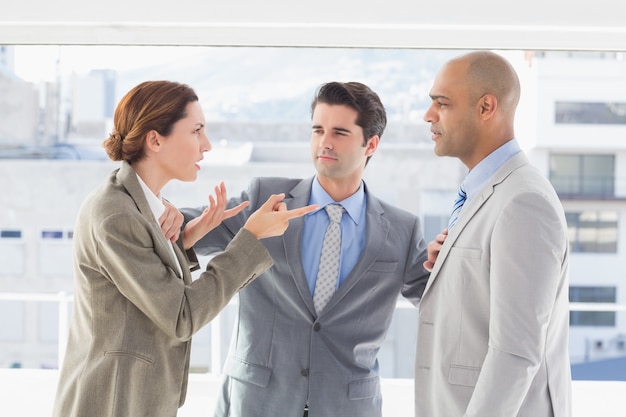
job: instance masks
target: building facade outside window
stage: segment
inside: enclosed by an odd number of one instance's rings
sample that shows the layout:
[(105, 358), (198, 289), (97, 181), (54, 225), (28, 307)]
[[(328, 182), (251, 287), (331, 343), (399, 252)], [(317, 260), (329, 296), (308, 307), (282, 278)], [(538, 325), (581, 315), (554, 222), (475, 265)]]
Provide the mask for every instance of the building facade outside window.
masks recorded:
[(550, 154), (550, 180), (561, 198), (571, 199), (578, 198), (613, 199), (615, 195), (615, 155), (595, 154)]
[(598, 103), (576, 102), (555, 102), (555, 124), (602, 124), (621, 125), (626, 124), (626, 103)]
[(566, 216), (570, 245), (570, 251), (574, 253), (578, 252), (587, 253), (617, 253), (618, 229), (618, 212), (610, 211), (583, 211), (579, 212), (566, 212)]
[[(616, 287), (595, 287), (571, 286), (569, 293), (570, 302), (599, 303), (616, 303)], [(613, 311), (570, 311), (570, 326), (616, 327), (616, 313)]]

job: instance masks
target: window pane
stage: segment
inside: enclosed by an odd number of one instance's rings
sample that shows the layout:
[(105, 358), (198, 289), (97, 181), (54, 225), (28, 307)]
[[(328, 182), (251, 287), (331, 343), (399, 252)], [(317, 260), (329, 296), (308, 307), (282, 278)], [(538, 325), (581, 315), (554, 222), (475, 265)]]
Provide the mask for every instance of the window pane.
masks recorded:
[(586, 211), (575, 213), (566, 213), (566, 219), (568, 226), (568, 235), (570, 243), (570, 252), (576, 252), (599, 253), (617, 253), (618, 227), (618, 213), (610, 211)]
[[(569, 295), (570, 302), (597, 303), (616, 303), (616, 287), (573, 287), (570, 287)], [(616, 323), (616, 312), (611, 312), (601, 311), (597, 312), (593, 311), (570, 311), (570, 326), (603, 326), (614, 327)]]
[(618, 229), (618, 212), (599, 212), (598, 221), (597, 248), (598, 252), (611, 253), (617, 253)]
[(614, 198), (615, 155), (553, 154), (550, 158), (550, 179), (558, 194), (562, 196), (579, 197), (591, 197)]
[[(0, 333), (0, 341), (5, 342), (14, 342), (23, 341), (26, 337), (25, 314), (25, 303), (20, 301), (0, 301), (0, 329), (3, 329)], [(0, 357), (0, 363), (13, 362), (8, 352), (4, 352)]]
[(613, 155), (583, 155), (582, 160), (582, 164), (581, 181), (583, 185), (581, 193), (585, 195), (612, 196), (614, 187), (614, 161), (615, 159)]
[(550, 179), (557, 192), (560, 194), (576, 194), (580, 191), (579, 175), (580, 177), (579, 156), (577, 155), (552, 155), (550, 161)]
[(442, 230), (447, 227), (448, 218), (447, 214), (446, 216), (424, 215), (424, 238), (426, 242), (430, 242), (435, 238), (437, 234), (441, 233)]
[(579, 311), (571, 311), (570, 314), (570, 326), (583, 326), (606, 327), (614, 327), (616, 322), (615, 317), (615, 312), (601, 312)]
[(595, 103), (573, 102), (555, 102), (555, 123), (560, 124), (626, 124), (626, 103)]
[(21, 230), (2, 229), (4, 230), (0, 230), (0, 238), (5, 239), (19, 239), (23, 236)]
[(616, 287), (593, 287), (573, 286), (570, 287), (569, 298), (571, 302), (585, 302), (608, 303), (616, 303)]

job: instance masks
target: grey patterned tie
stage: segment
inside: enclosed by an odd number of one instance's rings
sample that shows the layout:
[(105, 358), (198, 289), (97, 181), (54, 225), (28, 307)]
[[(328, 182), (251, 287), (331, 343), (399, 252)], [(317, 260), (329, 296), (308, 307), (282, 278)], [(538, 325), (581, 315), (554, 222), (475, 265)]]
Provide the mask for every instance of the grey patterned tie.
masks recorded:
[(453, 209), (449, 219), (448, 230), (450, 231), (457, 221), (459, 217), (462, 208), (465, 202), (467, 197), (466, 192), (464, 188), (464, 183), (461, 184), (458, 191), (456, 200), (455, 200)]
[(319, 315), (333, 295), (335, 291), (339, 274), (339, 270), (341, 246), (341, 234), (340, 223), (344, 210), (343, 206), (336, 204), (329, 204), (325, 208), (330, 220), (330, 222), (324, 236), (313, 300), (316, 311)]

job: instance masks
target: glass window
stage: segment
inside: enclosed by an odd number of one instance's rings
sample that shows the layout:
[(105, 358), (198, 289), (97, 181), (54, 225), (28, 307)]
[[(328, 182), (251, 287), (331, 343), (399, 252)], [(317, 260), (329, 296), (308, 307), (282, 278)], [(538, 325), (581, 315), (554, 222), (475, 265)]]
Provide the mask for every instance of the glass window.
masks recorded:
[(35, 305), (37, 306), (38, 330), (38, 340), (42, 342), (58, 342), (59, 314), (58, 304), (50, 302), (39, 302)]
[(431, 215), (424, 215), (424, 238), (427, 243), (431, 241), (444, 229), (448, 226), (448, 215), (443, 216)]
[(4, 230), (0, 230), (0, 238), (5, 239), (19, 239), (23, 236), (21, 230), (3, 229)]
[[(616, 303), (616, 287), (584, 287), (570, 286), (569, 296), (570, 302), (593, 303)], [(614, 327), (616, 322), (615, 318), (616, 314), (614, 311), (570, 311), (570, 326), (603, 326)]]
[(582, 212), (567, 212), (566, 215), (571, 252), (600, 253), (617, 253), (618, 227), (618, 213), (610, 211), (584, 211)]
[(61, 230), (42, 230), (41, 233), (41, 238), (44, 239), (62, 239), (63, 237), (63, 231)]
[[(0, 341), (5, 342), (17, 342), (25, 340), (26, 335), (25, 316), (25, 303), (21, 301), (6, 301), (2, 300), (0, 303), (0, 329), (3, 329), (0, 333)], [(3, 362), (7, 360), (6, 356), (0, 357)]]
[(596, 103), (574, 102), (555, 102), (555, 124), (626, 124), (626, 103)]
[[(337, 48), (62, 46), (7, 46), (0, 60), (6, 65), (0, 79), (7, 91), (0, 97), (5, 109), (0, 125), (0, 152), (3, 168), (0, 182), (13, 198), (3, 200), (0, 230), (0, 291), (7, 294), (17, 290), (43, 294), (72, 291), (72, 241), (76, 210), (86, 194), (101, 183), (107, 158), (100, 144), (111, 130), (113, 109), (123, 93), (145, 79), (171, 79), (188, 83), (198, 92), (214, 148), (205, 161), (211, 161), (197, 185), (171, 186), (166, 196), (183, 206), (202, 204), (206, 197), (206, 184), (215, 178), (227, 180), (231, 196), (246, 187), (251, 177), (258, 175), (302, 177), (311, 173), (309, 141), (311, 95), (320, 84), (333, 79), (363, 81), (381, 94), (389, 119), (380, 150), (366, 171), (366, 181), (375, 195), (412, 213), (421, 213), (427, 243), (446, 227), (455, 192), (466, 168), (450, 165), (434, 155), (429, 125), (422, 118), (431, 101), (429, 93), (435, 75), (445, 61), (463, 51), (435, 50)], [(10, 326), (0, 339), (0, 364), (22, 363), (24, 367), (56, 363), (58, 336), (68, 323), (58, 302), (26, 302), (27, 309), (13, 301), (0, 303), (0, 317), (11, 317)], [(608, 150), (595, 150), (586, 146), (557, 149), (549, 158), (551, 179), (561, 196), (615, 199), (615, 174), (621, 161)], [(618, 213), (593, 211), (567, 214), (573, 252), (616, 253), (617, 247)], [(415, 321), (416, 308), (399, 305), (380, 355), (380, 373), (386, 377), (412, 377), (413, 334), (405, 332)], [(227, 353), (237, 308), (229, 308), (193, 341), (191, 369), (219, 372)], [(624, 334), (623, 313), (575, 312), (571, 321), (578, 326), (613, 326), (575, 329), (581, 339), (596, 331)], [(621, 55), (587, 52), (585, 60), (607, 59), (590, 66), (604, 69), (584, 76), (601, 78), (616, 66), (623, 72)], [(551, 51), (535, 53), (542, 58), (540, 67), (549, 69), (544, 75), (557, 79), (562, 72), (558, 60), (552, 66)], [(558, 108), (573, 124), (592, 116), (576, 114), (585, 108), (570, 105)], [(512, 51), (525, 69), (532, 63), (537, 82), (544, 82), (531, 54)], [(538, 103), (554, 103), (567, 94), (553, 94), (542, 88)], [(598, 108), (592, 103), (591, 110), (605, 116), (623, 111), (622, 105)], [(585, 267), (571, 271), (577, 282), (594, 286), (593, 277), (582, 277)], [(537, 126), (537, 137), (542, 137), (543, 128), (554, 126), (550, 120)], [(560, 59), (579, 59), (578, 52), (564, 52)], [(620, 101), (608, 93), (596, 101)], [(38, 163), (19, 159), (49, 159)], [(19, 357), (7, 354), (13, 351), (25, 354)], [(591, 96), (587, 89), (578, 96)], [(572, 343), (574, 350), (585, 343)]]
[(615, 159), (614, 155), (591, 154), (587, 155), (581, 154), (552, 154), (550, 157), (550, 180), (555, 188), (560, 197), (571, 198), (579, 197), (606, 198), (614, 198)]

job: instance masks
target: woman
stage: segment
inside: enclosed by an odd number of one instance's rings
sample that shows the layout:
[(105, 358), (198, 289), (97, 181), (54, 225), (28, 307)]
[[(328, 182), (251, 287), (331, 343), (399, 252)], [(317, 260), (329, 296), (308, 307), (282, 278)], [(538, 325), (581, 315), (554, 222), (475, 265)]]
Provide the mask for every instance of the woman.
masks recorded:
[(99, 189), (85, 200), (79, 212), (74, 235), (74, 309), (65, 359), (62, 366), (54, 411), (55, 417), (92, 416), (173, 417), (185, 400), (191, 340), (192, 335), (216, 316), (236, 292), (272, 265), (272, 260), (259, 239), (283, 234), (290, 219), (311, 212), (315, 206), (286, 211), (281, 195), (273, 195), (248, 221), (225, 252), (213, 258), (201, 276), (192, 282), (190, 267), (197, 260), (190, 249), (196, 240), (222, 221), (242, 210), (247, 204), (225, 211), (226, 193), (223, 184), (216, 188), (216, 199), (210, 196), (210, 206), (197, 221), (187, 226), (185, 236), (173, 244), (165, 238), (157, 221), (164, 209), (159, 192), (170, 180), (192, 181), (196, 179), (203, 153), (212, 149), (205, 132), (205, 120), (196, 95), (187, 85), (166, 81), (150, 81), (136, 86), (122, 98), (114, 113), (114, 131), (103, 144), (110, 158), (123, 163)]

